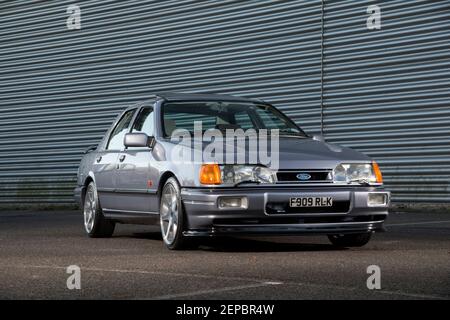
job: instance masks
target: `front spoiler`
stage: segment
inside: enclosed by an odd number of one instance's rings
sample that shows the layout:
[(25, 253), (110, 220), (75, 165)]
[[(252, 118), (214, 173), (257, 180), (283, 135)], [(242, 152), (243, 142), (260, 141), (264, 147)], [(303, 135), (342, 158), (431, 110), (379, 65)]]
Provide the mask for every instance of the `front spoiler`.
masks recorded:
[(182, 233), (186, 236), (209, 236), (232, 235), (293, 235), (340, 234), (361, 233), (385, 231), (383, 224), (384, 220), (379, 221), (363, 222), (331, 223), (320, 223), (298, 224), (268, 224), (246, 225), (217, 225), (209, 229), (195, 230), (187, 230)]

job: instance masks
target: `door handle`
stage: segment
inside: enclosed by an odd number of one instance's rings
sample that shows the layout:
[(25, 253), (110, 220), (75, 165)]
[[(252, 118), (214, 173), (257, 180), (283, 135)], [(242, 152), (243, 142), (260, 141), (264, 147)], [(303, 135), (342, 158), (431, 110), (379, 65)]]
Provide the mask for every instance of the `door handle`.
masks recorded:
[(98, 156), (100, 157), (96, 158), (96, 162), (98, 163), (102, 160), (102, 156)]
[(125, 160), (126, 156), (124, 155), (122, 155), (119, 157), (119, 161), (122, 162)]

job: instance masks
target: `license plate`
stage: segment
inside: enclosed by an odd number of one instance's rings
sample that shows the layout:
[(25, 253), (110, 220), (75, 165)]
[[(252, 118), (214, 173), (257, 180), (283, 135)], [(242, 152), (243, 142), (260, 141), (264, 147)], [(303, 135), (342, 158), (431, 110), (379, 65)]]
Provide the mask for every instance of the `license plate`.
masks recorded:
[(290, 207), (331, 207), (333, 204), (333, 199), (330, 197), (291, 197), (290, 200)]

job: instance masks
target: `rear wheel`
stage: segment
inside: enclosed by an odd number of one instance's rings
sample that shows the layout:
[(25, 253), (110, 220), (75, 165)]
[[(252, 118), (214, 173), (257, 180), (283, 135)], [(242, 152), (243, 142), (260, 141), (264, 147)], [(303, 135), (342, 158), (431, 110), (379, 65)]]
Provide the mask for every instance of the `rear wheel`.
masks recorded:
[(341, 247), (361, 247), (365, 245), (370, 241), (371, 237), (371, 233), (363, 233), (361, 234), (357, 234), (335, 235), (329, 235), (328, 237), (331, 243), (336, 246)]
[(111, 237), (114, 231), (115, 223), (107, 219), (103, 216), (102, 211), (98, 197), (97, 190), (94, 182), (92, 182), (88, 185), (85, 197), (83, 209), (85, 230), (89, 237), (97, 238), (104, 237)]
[(177, 250), (186, 248), (190, 242), (183, 234), (184, 224), (184, 213), (182, 204), (179, 184), (174, 177), (168, 179), (164, 186), (161, 194), (160, 209), (160, 221), (162, 237), (165, 244), (170, 250)]

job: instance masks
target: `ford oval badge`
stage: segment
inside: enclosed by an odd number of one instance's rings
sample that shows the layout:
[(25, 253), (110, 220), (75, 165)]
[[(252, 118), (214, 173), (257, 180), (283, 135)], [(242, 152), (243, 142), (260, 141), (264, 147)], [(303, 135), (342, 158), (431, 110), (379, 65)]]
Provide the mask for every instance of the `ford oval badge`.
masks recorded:
[(296, 178), (302, 181), (306, 181), (311, 179), (311, 175), (306, 173), (300, 173), (296, 175)]

